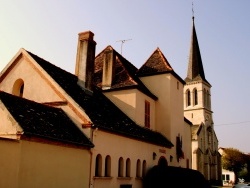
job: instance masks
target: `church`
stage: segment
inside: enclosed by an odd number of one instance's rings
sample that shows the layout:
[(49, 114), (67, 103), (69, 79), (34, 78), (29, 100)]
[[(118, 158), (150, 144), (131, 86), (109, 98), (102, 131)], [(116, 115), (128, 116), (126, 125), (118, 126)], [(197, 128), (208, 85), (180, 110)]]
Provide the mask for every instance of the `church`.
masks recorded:
[(95, 50), (96, 44), (93, 32), (87, 31), (79, 33), (75, 66), (75, 74), (70, 73), (58, 67), (24, 48), (20, 49), (2, 71), (0, 77), (0, 117), (0, 147), (2, 152), (0, 156), (1, 174), (0, 187), (82, 187), (99, 188), (103, 187), (142, 188), (143, 184), (143, 178), (149, 169), (163, 162), (169, 166), (199, 170), (208, 181), (220, 181), (221, 175), (220, 156), (218, 152), (218, 140), (214, 131), (211, 104), (211, 84), (206, 80), (193, 20), (190, 54), (186, 80), (182, 79), (174, 70), (160, 48), (156, 48), (142, 66), (138, 69), (130, 62), (109, 45), (96, 55)]

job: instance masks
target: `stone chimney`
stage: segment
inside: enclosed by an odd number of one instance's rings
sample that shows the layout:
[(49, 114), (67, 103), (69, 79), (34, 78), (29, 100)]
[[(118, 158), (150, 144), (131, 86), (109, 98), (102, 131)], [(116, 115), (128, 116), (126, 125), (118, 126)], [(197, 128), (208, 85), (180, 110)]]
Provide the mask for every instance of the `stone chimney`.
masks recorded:
[(112, 49), (110, 50), (106, 50), (104, 53), (103, 71), (102, 84), (102, 89), (110, 89), (112, 85), (112, 81), (114, 72), (114, 66), (115, 56), (113, 51)]
[(94, 35), (91, 31), (85, 31), (87, 32), (83, 32), (79, 33), (77, 51), (76, 61), (75, 74), (78, 78), (78, 85), (79, 85), (84, 89), (90, 91), (92, 91), (93, 78), (94, 72), (95, 50), (96, 43), (93, 39)]

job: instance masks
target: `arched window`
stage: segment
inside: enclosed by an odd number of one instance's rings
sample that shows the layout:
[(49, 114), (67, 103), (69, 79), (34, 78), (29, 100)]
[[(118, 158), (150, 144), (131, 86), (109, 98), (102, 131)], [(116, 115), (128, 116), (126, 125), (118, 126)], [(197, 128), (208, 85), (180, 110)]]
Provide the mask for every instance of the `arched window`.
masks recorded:
[(191, 104), (191, 95), (190, 90), (187, 90), (186, 95), (187, 102), (187, 106), (190, 106)]
[(210, 107), (210, 94), (208, 90), (207, 91), (207, 105), (209, 109)]
[(126, 177), (130, 177), (131, 167), (131, 162), (129, 158), (126, 160)]
[(146, 174), (146, 169), (147, 167), (146, 160), (143, 160), (142, 171), (142, 176), (144, 177)]
[(138, 158), (136, 168), (136, 177), (141, 177), (141, 162)]
[(196, 87), (194, 90), (194, 105), (198, 105), (198, 93)]
[(205, 89), (204, 90), (204, 105), (206, 108), (207, 104), (207, 93)]
[(23, 96), (24, 88), (24, 81), (21, 79), (17, 79), (19, 80), (16, 80), (13, 86), (12, 93), (13, 95), (21, 97)]
[(102, 175), (102, 158), (100, 154), (99, 153), (96, 157), (95, 166), (95, 176), (97, 177), (101, 177)]
[(118, 164), (119, 162), (118, 167), (118, 177), (123, 177), (123, 172), (124, 166), (123, 162), (124, 164), (123, 159), (121, 156), (119, 159), (119, 160)]
[(105, 177), (110, 177), (111, 175), (111, 158), (108, 154), (108, 156), (106, 156), (105, 161)]

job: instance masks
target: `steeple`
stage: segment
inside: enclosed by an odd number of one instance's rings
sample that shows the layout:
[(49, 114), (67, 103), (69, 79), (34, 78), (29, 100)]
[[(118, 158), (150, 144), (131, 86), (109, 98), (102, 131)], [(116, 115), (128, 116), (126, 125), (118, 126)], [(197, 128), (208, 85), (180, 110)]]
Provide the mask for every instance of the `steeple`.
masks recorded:
[(189, 61), (187, 73), (187, 76), (185, 80), (187, 82), (202, 80), (208, 83), (208, 84), (210, 83), (206, 80), (204, 71), (200, 52), (199, 45), (195, 28), (194, 19), (194, 15), (192, 18), (192, 29), (191, 44), (190, 48)]

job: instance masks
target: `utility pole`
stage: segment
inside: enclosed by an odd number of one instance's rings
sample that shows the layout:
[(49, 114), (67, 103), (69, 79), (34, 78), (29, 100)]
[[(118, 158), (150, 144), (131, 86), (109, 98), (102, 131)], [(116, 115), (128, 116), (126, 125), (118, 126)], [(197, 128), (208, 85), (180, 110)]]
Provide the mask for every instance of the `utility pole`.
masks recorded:
[(121, 56), (122, 54), (122, 49), (123, 45), (126, 41), (133, 40), (131, 39), (128, 39), (124, 40), (119, 40), (115, 42), (121, 42)]

